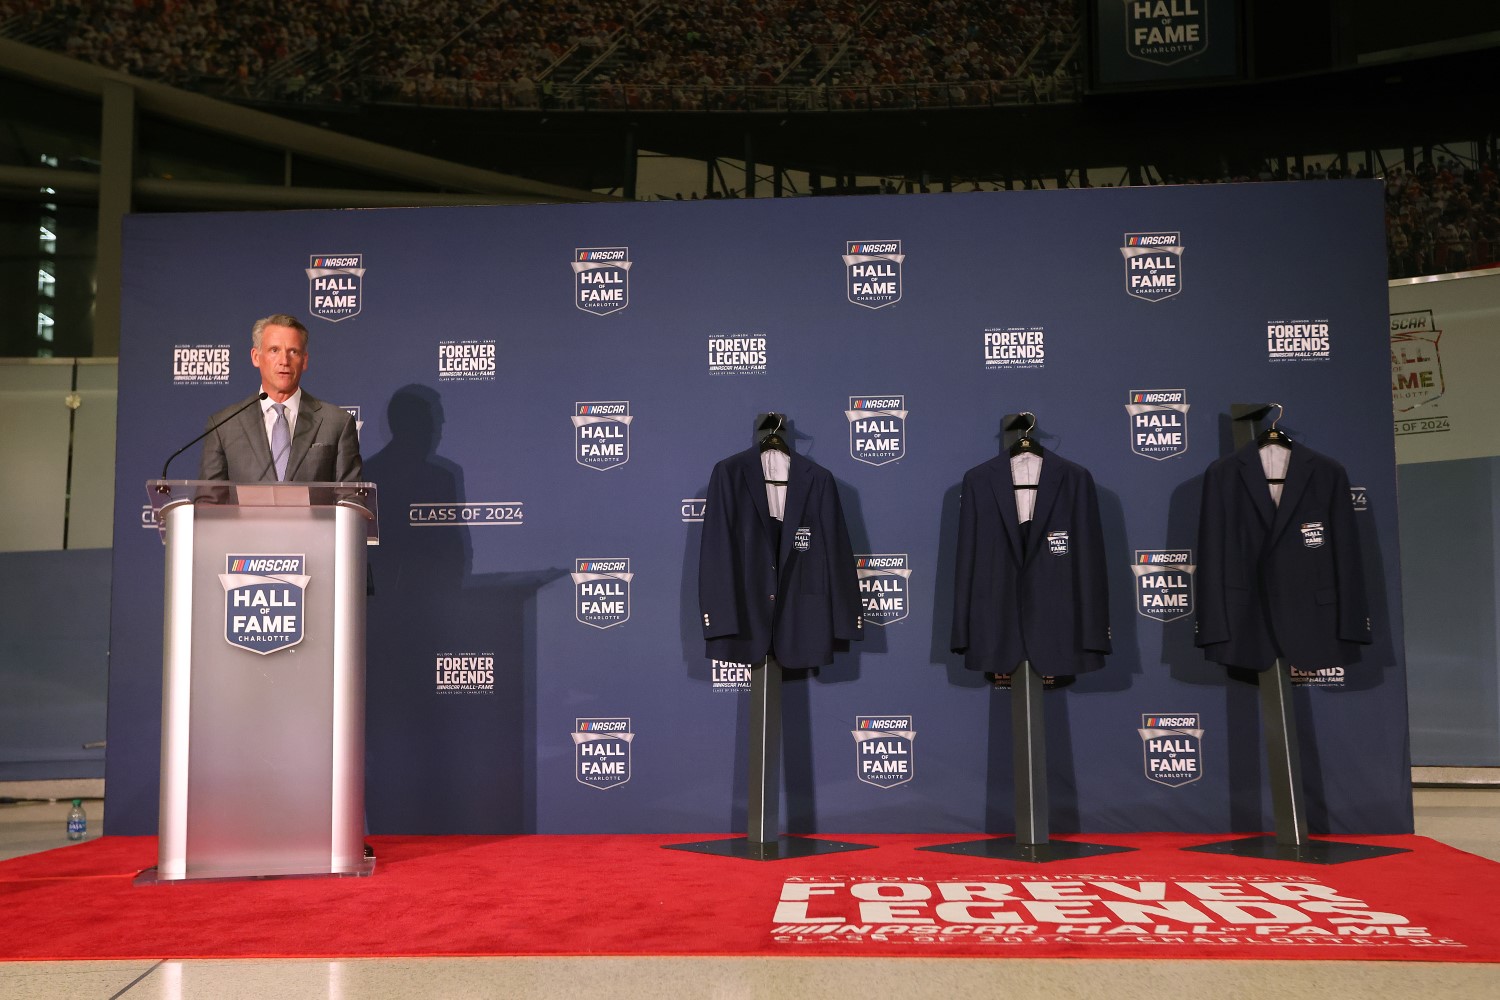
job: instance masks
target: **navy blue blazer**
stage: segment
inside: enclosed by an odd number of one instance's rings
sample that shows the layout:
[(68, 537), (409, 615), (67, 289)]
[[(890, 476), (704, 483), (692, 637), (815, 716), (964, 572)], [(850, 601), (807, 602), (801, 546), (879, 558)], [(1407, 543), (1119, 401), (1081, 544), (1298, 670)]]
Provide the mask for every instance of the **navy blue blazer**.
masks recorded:
[(862, 610), (853, 555), (834, 479), (828, 471), (793, 451), (789, 470), (783, 522), (778, 526), (770, 517), (759, 446), (717, 462), (712, 472), (706, 500), (699, 564), (699, 594), (707, 657), (739, 663), (757, 663), (772, 653), (784, 667), (805, 668), (832, 663), (834, 639), (862, 639)]
[(1103, 656), (1111, 651), (1108, 611), (1108, 584), (1101, 522), (1093, 477), (1085, 468), (1047, 452), (1043, 456), (1034, 513), (1023, 548), (1008, 452), (968, 471), (963, 478), (955, 580), (955, 596), (951, 648), (964, 655), (966, 668), (1008, 675), (1027, 659), (1038, 674), (1049, 676), (1078, 674), (1103, 667)]
[(1293, 444), (1280, 504), (1272, 502), (1256, 441), (1210, 464), (1204, 478), (1198, 545), (1196, 641), (1210, 660), (1226, 665), (1265, 670), (1279, 657), (1303, 670), (1352, 664), (1360, 658), (1359, 645), (1371, 643), (1371, 627), (1358, 533), (1347, 475), (1341, 464), (1300, 444)]

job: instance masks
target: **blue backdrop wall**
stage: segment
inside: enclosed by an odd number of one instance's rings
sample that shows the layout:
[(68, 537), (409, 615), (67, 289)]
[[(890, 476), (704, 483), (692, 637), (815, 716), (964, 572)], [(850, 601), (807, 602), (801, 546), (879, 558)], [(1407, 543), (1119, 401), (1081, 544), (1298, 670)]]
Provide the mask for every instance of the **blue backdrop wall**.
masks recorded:
[[(856, 555), (905, 557), (865, 564), (872, 603), (864, 641), (815, 674), (790, 677), (785, 696), (785, 821), (791, 832), (1009, 831), (1012, 801), (1009, 700), (947, 650), (961, 474), (998, 453), (1003, 413), (1035, 410), (1043, 444), (1095, 473), (1108, 545), (1114, 651), (1106, 667), (1046, 696), (1053, 831), (1255, 831), (1271, 825), (1256, 689), (1203, 659), (1192, 643), (1191, 573), (1137, 575), (1140, 552), (1193, 552), (1203, 468), (1231, 448), (1230, 403), (1277, 400), (1287, 407), (1281, 427), (1349, 468), (1377, 637), (1358, 667), (1296, 664), (1310, 818), (1315, 832), (1386, 833), (1411, 829), (1387, 347), (1381, 186), (1376, 181), (779, 201), (142, 216), (126, 225), (107, 789), (111, 833), (154, 831), (157, 794), (163, 558), (142, 485), (211, 412), (256, 390), (247, 334), (255, 317), (290, 310), (311, 326), (309, 392), (358, 412), (367, 477), (380, 485), (382, 543), (372, 554), (368, 679), (368, 812), (372, 833), (720, 831), (743, 829), (747, 710), (744, 669), (704, 659), (695, 592), (702, 502), (713, 463), (748, 446), (757, 411), (788, 413), (799, 449), (836, 476)], [(909, 716), (905, 771), (862, 771), (854, 733), (860, 717)], [(1193, 716), (1175, 748), (1189, 770), (1152, 770), (1147, 716)], [(195, 474), (195, 452), (172, 467), (177, 478)], [(1170, 434), (1151, 441), (1133, 435), (1152, 425)]]

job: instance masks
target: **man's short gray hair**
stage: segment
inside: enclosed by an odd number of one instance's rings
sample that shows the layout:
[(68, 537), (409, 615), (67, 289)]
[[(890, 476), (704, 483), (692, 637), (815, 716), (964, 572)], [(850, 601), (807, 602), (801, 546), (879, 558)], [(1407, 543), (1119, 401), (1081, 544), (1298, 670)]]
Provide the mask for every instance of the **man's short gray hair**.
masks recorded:
[(254, 324), (252, 330), (252, 342), (254, 349), (261, 349), (263, 332), (267, 326), (281, 326), (295, 329), (302, 334), (304, 351), (308, 345), (309, 332), (303, 323), (295, 317), (287, 314), (274, 314), (257, 320)]

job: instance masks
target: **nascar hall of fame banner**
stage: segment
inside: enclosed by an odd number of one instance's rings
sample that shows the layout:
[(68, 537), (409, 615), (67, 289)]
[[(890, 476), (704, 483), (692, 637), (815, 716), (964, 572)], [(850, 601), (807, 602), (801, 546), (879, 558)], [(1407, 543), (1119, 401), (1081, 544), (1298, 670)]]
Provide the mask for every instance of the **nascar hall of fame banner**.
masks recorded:
[(571, 735), (575, 748), (575, 778), (579, 783), (602, 790), (618, 787), (631, 779), (631, 749), (636, 734), (632, 732), (630, 718), (577, 718)]
[(1390, 320), (1391, 383), (1393, 410), (1397, 413), (1406, 413), (1417, 407), (1435, 402), (1444, 395), (1445, 387), (1439, 344), (1442, 333), (1436, 326), (1432, 309), (1392, 314)]
[(1151, 303), (1177, 296), (1182, 290), (1182, 260), (1184, 249), (1179, 232), (1149, 232), (1145, 233), (1126, 233), (1121, 251), (1126, 266), (1126, 293)]
[(575, 280), (575, 304), (578, 309), (597, 316), (609, 315), (625, 309), (629, 304), (629, 274), (632, 264), (627, 247), (575, 248), (572, 264)]
[(310, 578), (306, 573), (306, 560), (304, 554), (270, 554), (232, 555), (226, 556), (226, 572), (218, 575), (225, 591), (225, 638), (230, 645), (264, 655), (294, 646), (302, 641), (305, 589)]
[(849, 425), (851, 458), (878, 467), (905, 457), (906, 418), (908, 414), (903, 395), (881, 396), (849, 396), (849, 407), (845, 412)]
[(314, 255), (309, 258), (309, 264), (305, 271), (309, 281), (309, 312), (315, 317), (332, 322), (337, 322), (358, 315), (362, 308), (362, 279), (366, 269), (362, 266), (363, 254), (346, 254), (342, 255)]
[[(1169, 85), (1234, 77), (1240, 73), (1239, 42), (1241, 27), (1237, 0), (1088, 0), (1093, 14), (1091, 83), (1095, 86), (1130, 85)], [(1169, 113), (1169, 103), (1163, 100), (1163, 113)]]
[(605, 559), (579, 559), (575, 561), (576, 570), (571, 574), (575, 587), (575, 615), (579, 622), (600, 629), (606, 629), (627, 621), (630, 616), (630, 595), (632, 574), (629, 558), (609, 558)]
[(231, 349), (229, 344), (199, 344), (195, 345), (176, 345), (173, 349), (172, 381), (174, 385), (224, 385), (230, 382)]
[(1179, 787), (1199, 780), (1203, 777), (1201, 751), (1204, 731), (1199, 713), (1177, 713), (1173, 714), (1143, 714), (1138, 732), (1142, 740), (1144, 775), (1148, 780), (1170, 787)]
[(911, 715), (859, 715), (851, 732), (855, 742), (856, 756), (856, 776), (859, 781), (881, 788), (890, 788), (911, 781), (914, 776), (914, 763), (913, 750), (915, 734)]
[(1214, 0), (1121, 0), (1125, 9), (1124, 38), (1126, 54), (1131, 58), (1160, 66), (1170, 66), (1203, 54), (1208, 50), (1208, 27), (1204, 8)]
[(879, 309), (899, 301), (902, 295), (902, 273), (904, 257), (900, 240), (882, 241), (848, 241), (843, 259), (846, 267), (846, 287), (848, 300), (857, 305), (871, 309)]
[(870, 554), (855, 556), (855, 566), (865, 622), (882, 626), (906, 619), (910, 611), (909, 590), (911, 571), (907, 554)]
[(1185, 390), (1178, 389), (1130, 390), (1126, 407), (1129, 419), (1131, 451), (1137, 455), (1156, 460), (1163, 460), (1184, 454), (1188, 449), (1187, 414), (1190, 406), (1187, 402)]
[(1191, 550), (1136, 550), (1131, 567), (1136, 582), (1137, 612), (1144, 617), (1165, 623), (1190, 616), (1194, 608), (1193, 578), (1195, 567)]
[(632, 420), (629, 401), (575, 402), (572, 420), (575, 431), (575, 457), (578, 464), (597, 470), (606, 470), (624, 465), (630, 458), (630, 427)]

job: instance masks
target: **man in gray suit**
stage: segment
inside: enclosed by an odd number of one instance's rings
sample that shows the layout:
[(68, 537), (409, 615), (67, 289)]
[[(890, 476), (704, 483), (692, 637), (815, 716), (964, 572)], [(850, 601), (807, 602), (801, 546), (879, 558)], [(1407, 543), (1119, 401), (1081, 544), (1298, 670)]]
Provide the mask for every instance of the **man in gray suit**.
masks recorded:
[(317, 399), (299, 387), (308, 363), (308, 330), (295, 316), (276, 314), (257, 320), (252, 329), (251, 363), (262, 372), (259, 406), (248, 405), (255, 399), (243, 400), (210, 416), (209, 426), (227, 420), (204, 438), (199, 479), (244, 482), (281, 481), (361, 481), (362, 465), (355, 423), (349, 412)]

